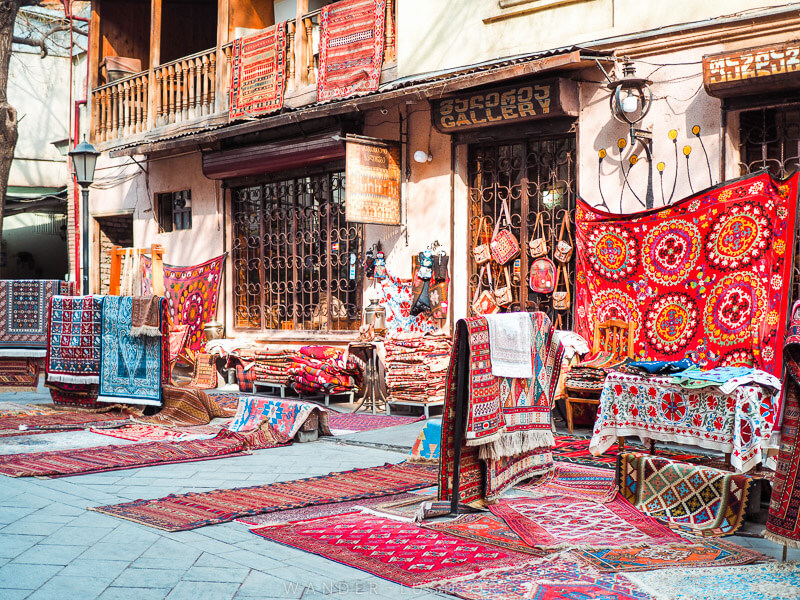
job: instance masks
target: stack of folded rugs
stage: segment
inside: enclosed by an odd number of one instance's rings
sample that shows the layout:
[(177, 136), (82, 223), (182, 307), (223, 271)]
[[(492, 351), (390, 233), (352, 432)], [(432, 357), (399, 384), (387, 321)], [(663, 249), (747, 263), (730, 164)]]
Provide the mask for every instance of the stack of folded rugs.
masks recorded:
[(386, 342), (386, 385), (390, 401), (435, 402), (444, 402), (446, 375), (452, 348), (452, 340), (448, 335), (442, 334), (400, 333), (389, 337)]
[(344, 393), (356, 390), (362, 382), (363, 362), (341, 349), (329, 346), (304, 346), (293, 356), (293, 363), (289, 370), (293, 387), (298, 393), (307, 395)]
[(284, 385), (288, 386), (291, 382), (291, 376), (289, 370), (293, 365), (296, 352), (285, 350), (276, 350), (243, 348), (232, 351), (229, 355), (229, 363), (235, 363), (240, 392), (253, 392), (253, 383), (257, 381), (275, 385)]

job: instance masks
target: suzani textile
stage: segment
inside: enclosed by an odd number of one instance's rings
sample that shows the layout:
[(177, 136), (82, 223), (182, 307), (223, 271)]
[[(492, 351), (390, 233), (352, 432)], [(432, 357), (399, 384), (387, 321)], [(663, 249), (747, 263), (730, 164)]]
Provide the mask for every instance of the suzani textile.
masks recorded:
[(731, 454), (731, 463), (738, 471), (747, 472), (764, 459), (766, 450), (778, 446), (772, 435), (777, 416), (779, 395), (757, 385), (738, 386), (731, 394), (725, 394), (716, 389), (684, 389), (672, 383), (669, 377), (648, 377), (611, 372), (606, 378), (589, 449), (596, 455), (601, 454), (611, 447), (618, 436), (636, 435), (641, 438), (687, 444)]
[(647, 454), (631, 453), (622, 455), (620, 494), (645, 514), (661, 519), (674, 529), (698, 536), (721, 536), (733, 534), (742, 524), (747, 504), (750, 478), (746, 476), (679, 462)]
[(422, 333), (428, 333), (435, 332), (438, 328), (435, 322), (424, 314), (413, 316), (410, 312), (412, 301), (412, 280), (399, 279), (388, 275), (382, 282), (380, 304), (385, 307), (387, 330), (391, 333), (405, 332)]
[[(164, 287), (168, 310), (174, 324), (189, 326), (188, 339), (185, 346), (194, 351), (201, 349), (205, 342), (203, 326), (216, 318), (222, 272), (226, 255), (222, 255), (199, 265), (187, 267), (177, 267), (164, 264)], [(143, 255), (142, 262), (145, 274), (144, 295), (152, 295), (151, 278), (152, 264), (150, 258)]]
[(608, 214), (579, 201), (576, 213), (577, 263), (576, 332), (591, 340), (595, 322), (615, 318), (636, 323), (635, 350), (640, 357), (655, 360), (676, 360), (688, 355), (703, 367), (750, 365), (780, 376), (783, 350), (780, 334), (784, 331), (788, 308), (796, 216), (798, 174), (782, 183), (763, 173), (729, 182), (662, 208), (629, 215)]
[(47, 313), (51, 297), (55, 295), (68, 295), (72, 293), (73, 283), (55, 280), (0, 280), (0, 355), (5, 356), (30, 357), (45, 357), (47, 341)]
[(386, 2), (382, 0), (341, 0), (323, 7), (320, 16), (319, 74), (317, 84), (318, 102), (347, 97), (352, 94), (370, 92), (378, 89), (383, 61)]
[(162, 338), (149, 336), (131, 337), (130, 333), (132, 317), (131, 313), (133, 299), (129, 297), (105, 296), (103, 302), (102, 311), (101, 364), (98, 402), (161, 405), (162, 353)]
[(89, 296), (73, 297), (56, 295), (52, 297), (49, 314), (50, 324), (48, 335), (46, 366), (47, 380), (75, 384), (99, 384), (100, 366), (102, 296)]
[(283, 105), (283, 99), (286, 77), (286, 22), (281, 22), (255, 34), (235, 39), (232, 47), (233, 63), (231, 71), (231, 78), (229, 112), (229, 119), (234, 120), (239, 118), (260, 116), (280, 109)]

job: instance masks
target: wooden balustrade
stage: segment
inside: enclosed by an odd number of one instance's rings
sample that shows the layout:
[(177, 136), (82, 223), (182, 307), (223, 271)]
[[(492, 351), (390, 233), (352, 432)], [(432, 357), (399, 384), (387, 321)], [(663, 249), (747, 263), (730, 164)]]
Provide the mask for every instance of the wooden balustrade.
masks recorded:
[(154, 126), (163, 126), (193, 120), (217, 112), (216, 101), (217, 90), (216, 81), (216, 62), (217, 58), (216, 47), (154, 68), (156, 89), (155, 94), (155, 119)]
[(147, 121), (148, 77), (146, 72), (133, 75), (98, 87), (93, 91), (92, 108), (94, 114), (93, 123), (93, 132), (96, 140), (103, 141), (127, 136), (142, 132), (147, 129)]

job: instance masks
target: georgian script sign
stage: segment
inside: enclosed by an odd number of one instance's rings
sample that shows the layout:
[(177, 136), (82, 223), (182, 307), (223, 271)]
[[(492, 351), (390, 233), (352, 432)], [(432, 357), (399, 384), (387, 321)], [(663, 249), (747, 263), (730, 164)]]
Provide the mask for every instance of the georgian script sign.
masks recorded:
[(400, 144), (358, 136), (346, 136), (346, 158), (345, 219), (350, 222), (390, 225), (401, 225), (400, 196), (401, 172), (400, 165)]
[(437, 130), (444, 133), (452, 133), (484, 127), (558, 116), (578, 116), (577, 89), (575, 82), (560, 78), (543, 81), (521, 83), (500, 88), (468, 93), (435, 101), (433, 105), (432, 117)]
[(710, 95), (722, 97), (752, 93), (756, 88), (760, 91), (770, 91), (800, 85), (800, 41), (786, 43), (714, 55), (703, 56), (703, 67), (704, 85)]

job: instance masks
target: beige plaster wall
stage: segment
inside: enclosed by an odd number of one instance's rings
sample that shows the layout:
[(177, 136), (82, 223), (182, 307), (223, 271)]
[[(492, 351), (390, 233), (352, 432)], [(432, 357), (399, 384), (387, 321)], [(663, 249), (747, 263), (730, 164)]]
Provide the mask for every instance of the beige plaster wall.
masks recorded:
[(398, 44), (398, 73), (403, 76), (451, 68), (504, 57), (550, 49), (707, 19), (776, 5), (766, 0), (729, 0), (725, 2), (701, 2), (697, 0), (675, 0), (668, 2), (632, 0), (468, 0), (404, 0), (397, 2)]

